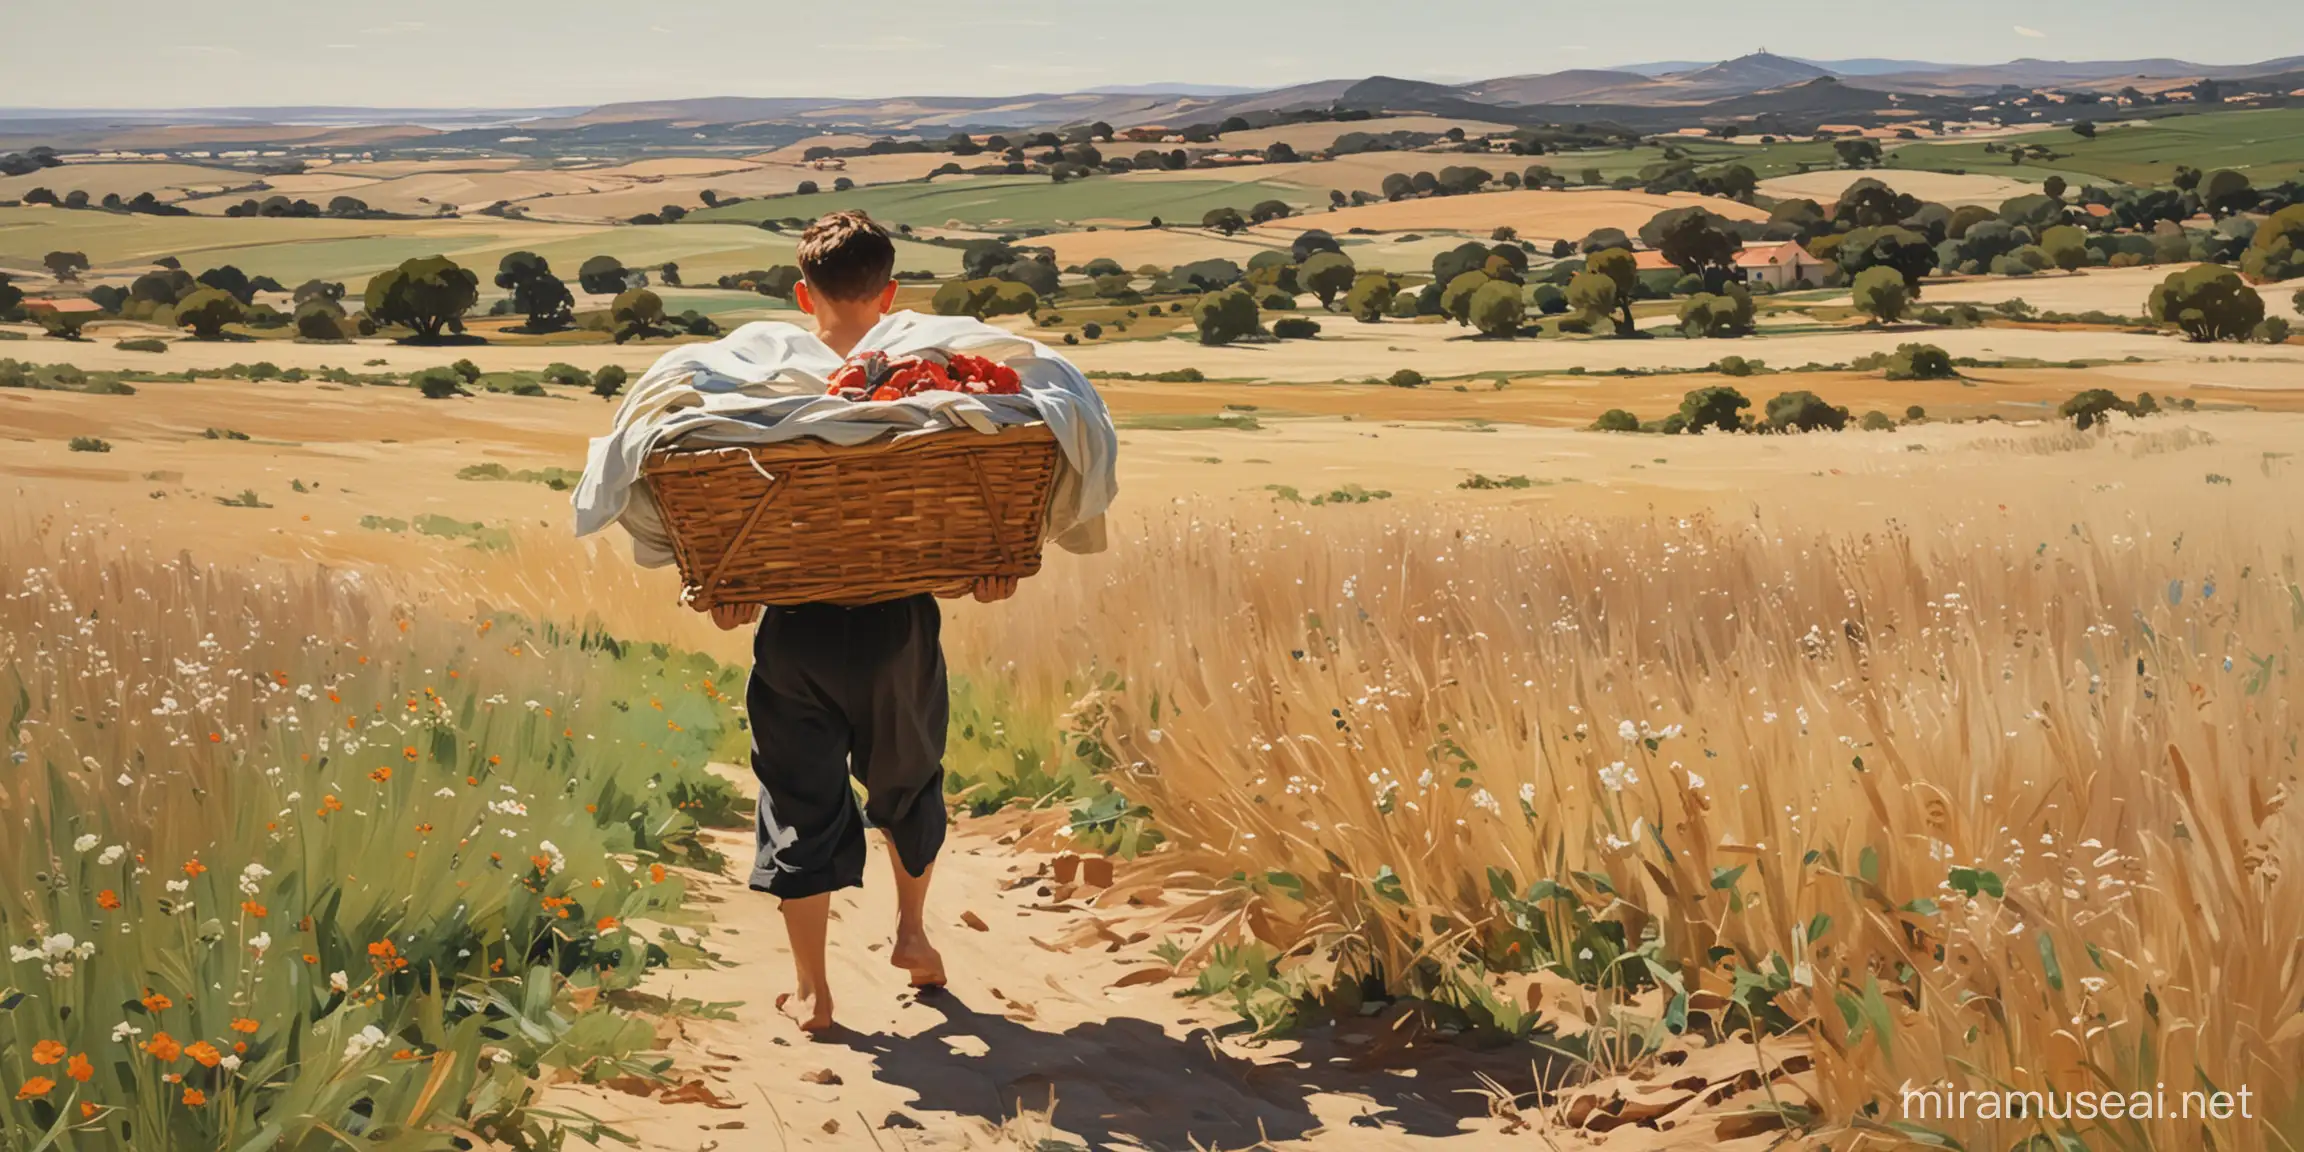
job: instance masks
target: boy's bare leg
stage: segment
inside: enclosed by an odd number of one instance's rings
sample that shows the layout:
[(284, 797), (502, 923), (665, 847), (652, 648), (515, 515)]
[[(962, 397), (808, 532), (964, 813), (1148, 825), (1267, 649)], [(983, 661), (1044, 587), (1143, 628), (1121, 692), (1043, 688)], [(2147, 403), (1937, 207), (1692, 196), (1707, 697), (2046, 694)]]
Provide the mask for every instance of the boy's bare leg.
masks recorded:
[(823, 893), (779, 902), (795, 964), (797, 990), (776, 997), (776, 1007), (795, 1020), (803, 1032), (816, 1033), (833, 1027), (833, 998), (828, 984), (826, 952), (830, 893)]
[(933, 862), (916, 878), (908, 873), (892, 844), (887, 851), (898, 896), (899, 908), (894, 944), (890, 954), (891, 964), (909, 971), (911, 985), (917, 988), (940, 988), (947, 982), (942, 956), (928, 940), (923, 911), (933, 875)]

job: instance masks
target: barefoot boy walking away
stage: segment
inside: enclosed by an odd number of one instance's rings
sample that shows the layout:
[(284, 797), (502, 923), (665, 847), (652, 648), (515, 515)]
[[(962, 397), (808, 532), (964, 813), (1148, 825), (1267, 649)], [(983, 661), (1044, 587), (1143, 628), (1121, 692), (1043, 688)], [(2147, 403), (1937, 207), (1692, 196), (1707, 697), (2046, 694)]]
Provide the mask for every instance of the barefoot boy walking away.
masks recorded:
[[(899, 898), (892, 959), (920, 989), (943, 985), (944, 963), (925, 931), (924, 908), (947, 821), (942, 789), (948, 701), (938, 605), (926, 594), (868, 605), (726, 606), (713, 609), (714, 623), (727, 630), (759, 620), (747, 700), (753, 741), (752, 764), (761, 788), (757, 812), (758, 851), (750, 887), (778, 896), (796, 966), (797, 988), (777, 1002), (807, 1032), (831, 1027), (835, 1004), (826, 969), (827, 920), (832, 892), (864, 883), (867, 823), (882, 832)], [(815, 335), (834, 355), (845, 358), (886, 315), (895, 300), (894, 247), (887, 233), (860, 212), (825, 216), (802, 235), (797, 303), (815, 322)], [(1017, 581), (1010, 577), (979, 580), (972, 590), (977, 600), (991, 603), (1013, 595)], [(867, 798), (859, 813), (850, 778), (862, 783)]]
[[(1035, 341), (969, 317), (893, 312), (895, 246), (888, 234), (859, 211), (819, 219), (801, 238), (797, 303), (813, 319), (813, 331), (775, 321), (748, 322), (718, 341), (673, 347), (627, 389), (610, 432), (593, 440), (573, 500), (579, 536), (622, 526), (642, 567), (681, 566), (692, 597), (723, 574), (693, 571), (646, 473), (656, 454), (716, 451), (806, 439), (860, 446), (893, 435), (973, 436), (1029, 424), (1042, 426), (1059, 451), (1045, 494), (1043, 535), (1065, 551), (1094, 552), (1105, 548), (1104, 516), (1116, 492), (1117, 438), (1102, 400), (1080, 370)], [(758, 623), (747, 701), (758, 782), (757, 853), (749, 884), (779, 898), (796, 964), (796, 989), (778, 1003), (810, 1033), (831, 1027), (835, 1005), (825, 963), (831, 895), (865, 881), (868, 827), (887, 843), (899, 909), (890, 959), (920, 988), (941, 986), (947, 973), (926, 931), (924, 910), (947, 819), (942, 790), (948, 702), (939, 608), (930, 595), (866, 602), (714, 606), (713, 620), (725, 630)], [(1018, 581), (1009, 576), (978, 580), (949, 593), (995, 602), (1013, 595)]]

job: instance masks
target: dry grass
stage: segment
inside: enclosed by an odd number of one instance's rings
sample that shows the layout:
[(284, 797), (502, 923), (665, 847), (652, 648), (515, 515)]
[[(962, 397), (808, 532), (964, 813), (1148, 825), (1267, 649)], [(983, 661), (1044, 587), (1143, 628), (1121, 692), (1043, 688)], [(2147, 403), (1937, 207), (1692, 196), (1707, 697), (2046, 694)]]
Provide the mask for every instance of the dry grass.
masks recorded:
[[(2304, 1053), (2298, 942), (2304, 938), (2304, 882), (2289, 863), (2304, 830), (2290, 805), (2301, 725), (2288, 686), (2304, 605), (2296, 561), (2304, 513), (2266, 500), (2217, 510), (2174, 488), (1979, 519), (1551, 522), (1435, 507), (1215, 519), (1181, 509), (1023, 615), (953, 628), (956, 668), (1009, 665), (1027, 692), (1063, 668), (1104, 678), (1073, 719), (1120, 760), (1119, 785), (1170, 837), (1143, 867), (1205, 897), (1198, 957), (1220, 942), (1258, 940), (1285, 954), (1279, 978), (1335, 997), (1363, 977), (1516, 1024), (1520, 1006), (1495, 999), (1496, 972), (1549, 970), (1612, 994), (1637, 991), (1737, 1029), (1750, 1021), (1807, 1035), (1819, 1059), (1814, 1107), (1825, 1132), (1897, 1120), (1897, 1087), (1938, 1081), (2028, 1089), (2252, 1087), (2258, 1122), (2072, 1127), (2092, 1147), (2286, 1149), (2304, 1135), (2292, 1070)], [(2049, 1125), (1971, 1120), (1929, 1124), (1975, 1147), (2002, 1148)], [(2187, 465), (2220, 466), (2213, 449), (2198, 448)]]

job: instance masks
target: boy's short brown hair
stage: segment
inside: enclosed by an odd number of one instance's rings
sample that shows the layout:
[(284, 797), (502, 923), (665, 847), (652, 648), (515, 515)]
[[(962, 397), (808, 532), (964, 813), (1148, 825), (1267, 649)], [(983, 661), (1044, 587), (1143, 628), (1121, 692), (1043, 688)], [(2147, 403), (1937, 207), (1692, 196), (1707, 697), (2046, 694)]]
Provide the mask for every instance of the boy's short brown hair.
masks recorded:
[(804, 230), (796, 252), (800, 268), (811, 290), (829, 299), (845, 301), (867, 300), (882, 291), (892, 278), (896, 252), (888, 232), (862, 211), (846, 210), (823, 216)]

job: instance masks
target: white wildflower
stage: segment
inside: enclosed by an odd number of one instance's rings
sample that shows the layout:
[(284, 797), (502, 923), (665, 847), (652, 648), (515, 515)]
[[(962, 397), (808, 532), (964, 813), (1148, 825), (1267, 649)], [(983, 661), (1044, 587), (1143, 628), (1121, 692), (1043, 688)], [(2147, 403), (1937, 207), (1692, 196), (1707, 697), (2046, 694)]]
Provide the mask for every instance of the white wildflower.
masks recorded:
[(347, 992), (349, 987), (347, 974), (340, 970), (330, 974), (328, 983), (331, 991), (339, 994)]
[(242, 870), (238, 884), (239, 889), (246, 895), (253, 897), (259, 894), (263, 880), (272, 875), (271, 870), (258, 863), (251, 863)]
[(118, 845), (112, 845), (107, 847), (98, 855), (98, 863), (102, 865), (109, 865), (116, 864), (125, 854), (124, 846)]
[(126, 1022), (121, 1022), (114, 1027), (111, 1034), (113, 1041), (124, 1043), (134, 1037), (142, 1034), (142, 1030)]
[(1620, 738), (1627, 743), (1637, 742), (1640, 736), (1639, 730), (1633, 720), (1627, 719), (1621, 721), (1618, 730)]
[(249, 940), (249, 948), (260, 956), (270, 948), (273, 942), (268, 933), (260, 932)]
[(83, 854), (95, 848), (100, 842), (100, 838), (93, 834), (84, 834), (75, 839), (73, 847), (76, 852)]
[(1598, 772), (1600, 783), (1610, 791), (1619, 792), (1629, 785), (1638, 784), (1637, 770), (1623, 761), (1616, 761)]
[(353, 1061), (361, 1059), (371, 1052), (384, 1045), (387, 1039), (386, 1035), (374, 1025), (367, 1025), (347, 1043), (344, 1055), (345, 1061)]

